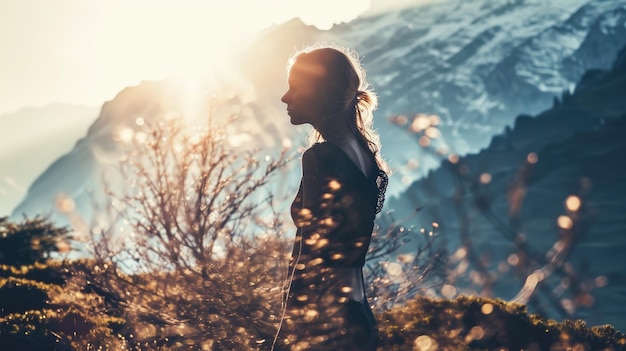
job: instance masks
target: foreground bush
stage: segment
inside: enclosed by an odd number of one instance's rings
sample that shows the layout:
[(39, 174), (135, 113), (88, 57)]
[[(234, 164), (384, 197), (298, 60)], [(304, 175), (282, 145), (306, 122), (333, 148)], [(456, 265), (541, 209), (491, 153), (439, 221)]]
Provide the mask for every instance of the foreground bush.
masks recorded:
[(525, 306), (493, 299), (473, 297), (462, 297), (452, 300), (417, 297), (406, 304), (385, 312), (378, 316), (381, 339), (381, 350), (431, 351), (436, 350), (527, 350), (531, 351), (548, 350), (626, 350), (626, 336), (609, 325), (588, 328), (583, 320), (573, 321), (567, 320), (560, 323), (552, 320), (544, 320), (539, 315), (528, 314)]
[[(40, 220), (11, 223), (3, 219), (1, 223), (0, 247), (8, 259), (0, 263), (0, 345), (5, 350), (268, 350), (277, 324), (279, 305), (275, 267), (262, 252), (231, 250), (228, 259), (215, 260), (198, 271), (191, 269), (179, 269), (158, 273), (125, 275), (114, 265), (95, 260), (56, 261), (48, 256), (60, 245), (50, 245), (48, 250), (38, 251), (43, 237), (57, 243), (67, 233)], [(440, 350), (626, 350), (626, 336), (609, 325), (588, 328), (583, 321), (557, 322), (528, 314), (525, 306), (499, 300), (471, 297), (460, 297), (455, 300), (435, 299), (418, 296), (377, 315), (381, 336), (381, 350), (435, 351)], [(280, 241), (267, 238), (261, 246), (271, 252), (285, 251)]]
[(5, 218), (0, 218), (0, 350), (35, 350), (50, 351), (94, 349), (120, 344), (113, 335), (113, 330), (124, 321), (104, 313), (90, 314), (76, 307), (81, 307), (80, 301), (101, 298), (97, 295), (68, 292), (66, 282), (73, 263), (50, 259), (50, 255), (61, 252), (66, 247), (64, 241), (67, 237), (67, 229), (57, 228), (48, 221), (40, 218), (26, 219), (19, 223), (10, 222)]

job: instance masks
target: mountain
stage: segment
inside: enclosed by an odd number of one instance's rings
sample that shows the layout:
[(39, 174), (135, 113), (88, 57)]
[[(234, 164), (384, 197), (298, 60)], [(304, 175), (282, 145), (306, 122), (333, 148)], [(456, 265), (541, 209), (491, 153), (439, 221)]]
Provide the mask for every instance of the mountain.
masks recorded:
[[(383, 143), (383, 153), (396, 171), (389, 188), (390, 195), (400, 194), (410, 183), (438, 165), (438, 158), (406, 146), (413, 145), (412, 136), (397, 125), (387, 122), (387, 118), (401, 114), (411, 117), (418, 112), (440, 116), (438, 143), (459, 154), (476, 151), (485, 146), (494, 134), (513, 123), (513, 118), (521, 113), (532, 114), (549, 107), (555, 96), (572, 89), (587, 67), (608, 68), (607, 60), (597, 58), (609, 55), (626, 42), (621, 30), (625, 26), (621, 14), (626, 6), (626, 0), (503, 1), (499, 0), (455, 1), (435, 2), (366, 15), (349, 23), (337, 25), (328, 31), (321, 31), (296, 19), (257, 34), (237, 59), (229, 60), (232, 66), (221, 69), (203, 89), (232, 97), (241, 118), (232, 128), (255, 134), (253, 141), (266, 150), (275, 150), (285, 144), (302, 145), (307, 129), (291, 127), (280, 97), (287, 87), (286, 61), (296, 50), (316, 42), (333, 42), (353, 48), (361, 54), (369, 79), (380, 96), (381, 104), (376, 125)], [(206, 102), (208, 96), (198, 96), (168, 80), (161, 82), (145, 82), (136, 87), (130, 87), (103, 107), (100, 115), (87, 134), (72, 151), (55, 162), (34, 182), (26, 196), (12, 214), (49, 212), (57, 193), (84, 199), (86, 190), (97, 187), (92, 178), (99, 178), (99, 164), (113, 165), (118, 157), (113, 130), (137, 130), (135, 123), (138, 114), (162, 116), (161, 110), (180, 110), (190, 94), (197, 100)], [(288, 184), (297, 184), (298, 173), (294, 171)], [(193, 112), (207, 108), (204, 103)], [(597, 55), (598, 47), (605, 51)]]
[[(439, 144), (459, 154), (474, 152), (485, 146), (492, 136), (513, 123), (514, 117), (522, 113), (535, 114), (551, 106), (554, 97), (572, 89), (587, 69), (608, 69), (618, 50), (625, 44), (626, 0), (503, 1), (499, 0), (466, 1), (450, 0), (410, 6), (404, 1), (401, 9), (367, 14), (348, 23), (337, 25), (328, 31), (321, 31), (296, 19), (263, 32), (242, 56), (240, 67), (251, 76), (260, 101), (277, 101), (286, 87), (285, 61), (297, 50), (317, 42), (329, 42), (355, 49), (361, 56), (370, 82), (381, 97), (376, 126), (382, 136), (383, 152), (404, 182), (391, 182), (389, 191), (394, 195), (438, 164), (429, 154), (409, 152), (405, 146), (412, 140), (385, 119), (403, 114), (410, 119), (417, 113), (434, 114), (441, 119)], [(268, 113), (284, 115), (284, 105), (272, 105)], [(404, 167), (418, 157), (421, 167)]]
[[(460, 284), (470, 291), (492, 294), (507, 299), (519, 298), (553, 318), (581, 318), (592, 324), (612, 323), (619, 329), (626, 329), (626, 273), (622, 264), (626, 242), (623, 235), (626, 226), (626, 185), (626, 166), (623, 161), (626, 150), (626, 99), (626, 46), (618, 55), (611, 70), (590, 70), (585, 73), (572, 93), (554, 101), (554, 106), (535, 116), (521, 115), (516, 118), (514, 126), (493, 137), (489, 146), (477, 153), (456, 159), (444, 160), (440, 167), (409, 186), (405, 192), (389, 200), (385, 208), (392, 209), (394, 218), (404, 218), (418, 205), (423, 210), (405, 226), (425, 227), (436, 221), (448, 252), (472, 252), (467, 255), (468, 271), (480, 272), (482, 266), (498, 278), (488, 290), (480, 283), (465, 281)], [(524, 292), (535, 273), (543, 277), (535, 282), (538, 293), (529, 301)], [(525, 259), (526, 267), (519, 264)]]
[(67, 218), (61, 215), (56, 207), (60, 196), (69, 197), (82, 216), (89, 217), (92, 213), (93, 192), (102, 189), (102, 181), (107, 169), (118, 165), (122, 156), (122, 149), (125, 139), (124, 134), (134, 136), (131, 132), (139, 129), (138, 119), (159, 116), (170, 111), (169, 107), (175, 98), (171, 94), (170, 85), (159, 82), (143, 82), (139, 87), (123, 89), (114, 99), (115, 103), (107, 102), (103, 105), (97, 119), (92, 122), (84, 136), (78, 140), (70, 151), (54, 161), (48, 167), (30, 186), (27, 194), (13, 211), (13, 216), (18, 217), (24, 214), (49, 216), (58, 223), (67, 224)]
[(46, 166), (50, 164), (57, 158), (71, 150), (75, 143), (84, 133), (97, 116), (97, 108), (93, 107), (62, 104), (52, 104), (48, 106), (25, 108), (17, 112), (0, 116), (0, 138), (2, 147), (0, 149), (0, 216), (8, 215), (22, 198), (26, 195), (26, 191), (30, 184), (44, 171)]
[[(279, 152), (283, 142), (280, 132), (288, 123), (287, 119), (271, 121), (256, 118), (253, 112), (259, 105), (248, 101), (244, 85), (223, 71), (220, 79), (216, 73), (215, 80), (202, 87), (196, 87), (191, 93), (185, 83), (174, 79), (159, 81), (143, 81), (139, 85), (125, 88), (110, 101), (105, 102), (98, 116), (88, 129), (86, 135), (80, 139), (70, 151), (54, 161), (32, 184), (23, 200), (13, 210), (12, 217), (18, 218), (24, 215), (43, 215), (49, 217), (58, 224), (72, 224), (76, 220), (89, 223), (93, 219), (98, 206), (110, 207), (109, 198), (105, 197), (105, 185), (116, 191), (125, 186), (119, 170), (123, 161), (132, 150), (132, 144), (144, 138), (150, 126), (169, 119), (183, 119), (196, 126), (206, 125), (209, 117), (216, 123), (222, 124), (226, 118), (236, 112), (239, 118), (227, 125), (229, 135), (226, 140), (234, 150), (242, 151), (260, 148), (261, 157)], [(283, 185), (297, 186), (296, 179), (281, 181)], [(69, 217), (62, 200), (67, 200), (72, 213)], [(258, 133), (272, 129), (273, 133)], [(216, 94), (216, 84), (221, 90)]]
[[(380, 97), (379, 117), (403, 114), (410, 118), (417, 113), (435, 114), (440, 117), (441, 142), (459, 155), (476, 151), (485, 146), (492, 136), (513, 122), (513, 117), (522, 113), (535, 114), (550, 106), (554, 96), (572, 89), (587, 68), (608, 69), (618, 50), (626, 44), (625, 25), (626, 1), (445, 1), (359, 19), (337, 27), (330, 33), (331, 39), (357, 50), (363, 58), (369, 77)], [(408, 136), (399, 134), (394, 126), (378, 122), (384, 152), (407, 181), (423, 175), (437, 163), (426, 154), (418, 155), (421, 166), (417, 171), (399, 167), (416, 157), (403, 146), (410, 142)], [(398, 190), (391, 184), (392, 194)]]

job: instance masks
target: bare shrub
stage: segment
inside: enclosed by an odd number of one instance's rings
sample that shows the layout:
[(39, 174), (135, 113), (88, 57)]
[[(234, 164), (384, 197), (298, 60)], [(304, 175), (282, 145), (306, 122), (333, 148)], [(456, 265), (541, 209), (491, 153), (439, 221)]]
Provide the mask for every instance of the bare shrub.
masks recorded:
[(103, 298), (97, 301), (81, 302), (95, 313), (119, 314), (126, 322), (122, 332), (129, 348), (148, 349), (230, 350), (262, 348), (273, 335), (278, 314), (281, 280), (285, 269), (288, 241), (282, 238), (282, 218), (273, 211), (273, 198), (266, 188), (271, 176), (288, 162), (285, 153), (260, 161), (255, 158), (254, 150), (241, 150), (230, 147), (221, 128), (211, 125), (207, 128), (188, 128), (179, 120), (168, 120), (154, 125), (140, 143), (135, 144), (121, 168), (125, 187), (108, 184), (113, 205), (108, 211), (112, 216), (107, 225), (93, 225), (89, 232), (93, 261), (73, 273), (73, 288), (82, 291), (95, 291)]

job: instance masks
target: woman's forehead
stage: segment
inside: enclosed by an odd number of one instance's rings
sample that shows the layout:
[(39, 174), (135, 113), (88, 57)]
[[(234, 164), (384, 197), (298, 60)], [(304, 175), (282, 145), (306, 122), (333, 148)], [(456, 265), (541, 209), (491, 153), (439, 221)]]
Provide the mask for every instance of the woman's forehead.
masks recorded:
[(291, 68), (290, 73), (290, 79), (298, 80), (302, 79), (321, 78), (326, 76), (327, 70), (324, 66), (318, 63), (309, 62), (305, 61), (304, 62), (296, 60), (296, 61)]

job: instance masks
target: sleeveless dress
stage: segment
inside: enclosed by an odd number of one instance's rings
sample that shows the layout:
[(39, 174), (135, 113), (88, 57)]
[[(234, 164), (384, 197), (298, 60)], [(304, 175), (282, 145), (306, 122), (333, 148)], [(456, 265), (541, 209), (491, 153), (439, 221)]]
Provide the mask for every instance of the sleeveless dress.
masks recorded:
[[(382, 208), (388, 175), (377, 169), (375, 174), (367, 176), (354, 164), (341, 148), (329, 142), (315, 144), (304, 153), (302, 159), (303, 175), (299, 190), (291, 206), (291, 214), (297, 229), (289, 272), (285, 318), (281, 326), (276, 350), (357, 350), (361, 351), (376, 350), (378, 337), (377, 325), (364, 293), (362, 271), (371, 238), (375, 216)], [(355, 290), (360, 291), (361, 300), (357, 296)]]

